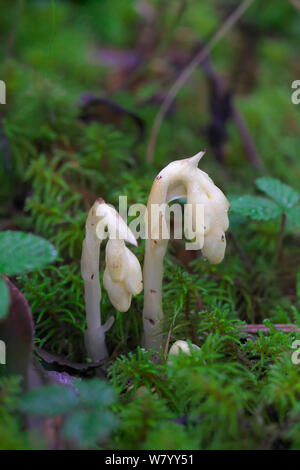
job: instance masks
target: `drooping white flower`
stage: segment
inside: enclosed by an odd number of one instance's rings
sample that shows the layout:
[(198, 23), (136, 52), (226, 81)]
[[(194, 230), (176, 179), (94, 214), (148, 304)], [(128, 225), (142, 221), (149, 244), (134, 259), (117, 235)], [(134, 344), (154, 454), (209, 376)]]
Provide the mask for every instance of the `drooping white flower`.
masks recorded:
[(103, 281), (104, 287), (107, 291), (111, 302), (117, 310), (124, 312), (129, 309), (131, 302), (132, 295), (136, 295), (140, 293), (143, 287), (142, 278), (142, 271), (138, 260), (134, 254), (127, 248), (123, 240), (108, 240), (106, 248), (106, 267), (104, 273)]

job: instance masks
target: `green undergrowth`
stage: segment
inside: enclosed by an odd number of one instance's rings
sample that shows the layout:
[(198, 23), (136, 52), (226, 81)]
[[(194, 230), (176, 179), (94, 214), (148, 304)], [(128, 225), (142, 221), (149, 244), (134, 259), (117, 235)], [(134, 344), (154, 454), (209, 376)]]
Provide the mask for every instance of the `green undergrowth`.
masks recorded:
[[(0, 0), (7, 13), (0, 18), (0, 76), (7, 84), (7, 105), (0, 108), (0, 229), (23, 230), (43, 237), (53, 244), (58, 253), (57, 260), (43, 269), (12, 278), (27, 299), (35, 322), (34, 345), (71, 362), (87, 363), (83, 337), (86, 326), (80, 259), (87, 214), (96, 198), (101, 197), (118, 208), (119, 196), (128, 196), (128, 204), (146, 203), (153, 179), (170, 161), (192, 155), (204, 148), (206, 153), (199, 166), (211, 176), (232, 202), (225, 260), (218, 266), (209, 265), (198, 253), (185, 251), (184, 242), (170, 241), (165, 261), (163, 300), (165, 319), (163, 328), (170, 345), (177, 340), (186, 340), (199, 346), (201, 350), (171, 358), (141, 349), (143, 293), (134, 298), (128, 313), (116, 312), (104, 291), (101, 302), (103, 322), (113, 314), (116, 322), (106, 336), (110, 359), (107, 365), (106, 386), (100, 387), (95, 417), (88, 397), (98, 393), (97, 383), (83, 379), (72, 410), (66, 393), (52, 389), (28, 398), (30, 406), (22, 405), (22, 382), (14, 376), (0, 381), (0, 448), (33, 448), (32, 437), (26, 430), (24, 413), (48, 416), (47, 399), (63, 396), (65, 405), (55, 413), (65, 416), (64, 439), (79, 439), (83, 448), (137, 449), (299, 449), (300, 383), (300, 365), (292, 362), (293, 344), (300, 334), (277, 331), (274, 324), (300, 324), (300, 301), (299, 202), (294, 198), (293, 207), (287, 207), (262, 188), (262, 177), (272, 177), (290, 186), (290, 195), (299, 191), (300, 165), (298, 147), (300, 123), (299, 108), (290, 102), (291, 83), (300, 69), (296, 62), (299, 21), (287, 1), (275, 7), (270, 1), (246, 14), (240, 28), (235, 28), (214, 50), (211, 57), (215, 69), (229, 81), (234, 103), (244, 117), (263, 165), (254, 169), (234, 122), (230, 120), (226, 126), (227, 138), (223, 143), (224, 161), (220, 163), (206, 134), (212, 119), (210, 87), (200, 66), (182, 89), (160, 129), (153, 164), (146, 164), (145, 157), (150, 130), (159, 107), (157, 97), (164, 96), (183, 66), (180, 60), (187, 59), (199, 41), (206, 42), (227, 11), (226, 2), (173, 2), (184, 6), (181, 18), (176, 7), (162, 8), (156, 41), (162, 46), (131, 83), (123, 69), (105, 67), (96, 57), (100, 48), (136, 52), (143, 42), (138, 2), (109, 1), (17, 2), (20, 20), (14, 27), (15, 8)], [(84, 119), (85, 101), (89, 95), (108, 100), (128, 111), (120, 115), (113, 107), (97, 108), (93, 123)], [(107, 434), (99, 424), (102, 415), (101, 392), (108, 401)], [(242, 330), (249, 324), (262, 324), (270, 329), (268, 333), (249, 333)], [(139, 241), (139, 247), (133, 249), (142, 265), (145, 241)], [(288, 216), (281, 239), (280, 232), (283, 214)], [(139, 129), (130, 113), (137, 115), (141, 120)], [(105, 255), (102, 249), (101, 260), (101, 283)], [(253, 197), (259, 213), (253, 214)], [(149, 4), (157, 8), (159, 1), (153, 0)]]

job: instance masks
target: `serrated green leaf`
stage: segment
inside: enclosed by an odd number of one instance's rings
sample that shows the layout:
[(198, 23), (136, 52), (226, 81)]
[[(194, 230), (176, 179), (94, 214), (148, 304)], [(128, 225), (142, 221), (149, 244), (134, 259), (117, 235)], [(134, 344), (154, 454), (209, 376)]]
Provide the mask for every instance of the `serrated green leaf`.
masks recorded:
[(290, 221), (299, 228), (300, 228), (300, 206), (296, 206), (296, 207), (291, 208), (286, 211), (286, 214), (289, 220)]
[(98, 444), (100, 440), (108, 436), (112, 430), (116, 427), (117, 421), (112, 412), (105, 410), (101, 411), (97, 410), (89, 411), (80, 410), (73, 413), (67, 420), (64, 426), (64, 437), (68, 439), (75, 439), (79, 444), (81, 448), (87, 448), (92, 447)]
[(57, 385), (51, 385), (46, 387), (34, 390), (23, 397), (20, 404), (21, 411), (39, 416), (43, 415), (48, 416), (64, 413), (73, 409), (78, 405), (78, 399), (73, 389), (69, 387)]
[(260, 190), (264, 192), (278, 203), (282, 207), (286, 209), (294, 206), (299, 200), (299, 193), (289, 186), (283, 183), (279, 180), (275, 178), (269, 177), (262, 177), (255, 180), (256, 185)]
[(230, 202), (231, 203), (230, 210), (245, 216), (247, 216), (254, 220), (269, 220), (278, 217), (282, 212), (279, 206), (273, 202), (267, 199), (261, 197), (249, 196), (242, 196), (238, 197), (233, 197)]
[(38, 236), (23, 232), (3, 231), (0, 234), (0, 272), (9, 275), (15, 275), (41, 268), (55, 259), (58, 254), (52, 244)]
[(2, 277), (0, 277), (0, 320), (4, 319), (7, 315), (10, 303), (10, 295), (8, 287), (6, 283)]

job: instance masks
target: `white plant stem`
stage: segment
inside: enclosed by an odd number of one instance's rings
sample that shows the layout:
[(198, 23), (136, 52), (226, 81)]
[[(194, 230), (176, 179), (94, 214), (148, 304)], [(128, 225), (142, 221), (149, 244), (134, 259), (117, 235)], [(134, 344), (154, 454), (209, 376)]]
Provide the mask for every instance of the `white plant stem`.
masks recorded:
[(161, 349), (163, 343), (162, 324), (163, 317), (162, 300), (163, 266), (163, 261), (167, 246), (168, 241), (164, 240), (160, 242), (150, 239), (146, 239), (146, 245), (145, 256), (143, 273), (144, 283), (144, 298), (143, 321), (144, 331), (143, 346), (147, 349), (153, 348), (157, 350)]
[(105, 340), (105, 332), (113, 325), (114, 318), (112, 317), (107, 321), (105, 325), (101, 325), (101, 312), (100, 308), (101, 296), (101, 288), (99, 280), (100, 262), (100, 248), (102, 240), (97, 237), (95, 229), (98, 219), (96, 215), (97, 201), (90, 212), (86, 224), (86, 236), (83, 242), (81, 264), (81, 270), (84, 283), (84, 290), (86, 313), (87, 329), (85, 333), (85, 344), (88, 355), (95, 362), (106, 360), (108, 356)]

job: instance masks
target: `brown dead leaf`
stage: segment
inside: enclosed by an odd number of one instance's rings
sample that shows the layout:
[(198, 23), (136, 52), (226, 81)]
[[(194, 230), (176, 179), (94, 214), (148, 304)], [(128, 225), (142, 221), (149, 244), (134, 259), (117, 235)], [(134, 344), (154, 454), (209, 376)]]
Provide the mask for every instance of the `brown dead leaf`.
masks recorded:
[(6, 348), (6, 364), (1, 369), (4, 374), (13, 375), (19, 375), (23, 377), (25, 387), (27, 386), (29, 365), (32, 359), (34, 329), (34, 325), (30, 308), (24, 296), (10, 280), (5, 277), (8, 286), (10, 291), (11, 301), (10, 309), (8, 315), (4, 320), (0, 321), (0, 338), (5, 342)]

